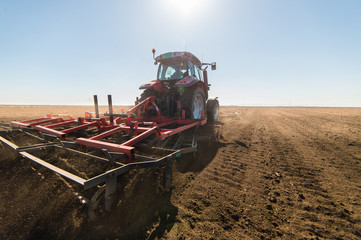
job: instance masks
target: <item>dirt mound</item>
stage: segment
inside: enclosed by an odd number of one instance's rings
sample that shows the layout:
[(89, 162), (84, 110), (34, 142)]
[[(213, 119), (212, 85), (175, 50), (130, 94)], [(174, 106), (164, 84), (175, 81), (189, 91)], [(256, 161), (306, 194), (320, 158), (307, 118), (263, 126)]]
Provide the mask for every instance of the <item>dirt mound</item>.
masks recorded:
[[(90, 223), (87, 218), (87, 209), (75, 195), (79, 193), (88, 198), (77, 186), (66, 181), (61, 177), (17, 155), (7, 147), (0, 146), (0, 231), (0, 239), (270, 239), (361, 239), (361, 108), (250, 108), (222, 107), (220, 117), (222, 128), (222, 138), (218, 145), (201, 144), (198, 156), (190, 154), (175, 162), (172, 189), (168, 191), (159, 190), (158, 183), (164, 172), (162, 168), (137, 170), (119, 178), (119, 201), (116, 211), (109, 216)], [(84, 174), (93, 174), (84, 169)]]

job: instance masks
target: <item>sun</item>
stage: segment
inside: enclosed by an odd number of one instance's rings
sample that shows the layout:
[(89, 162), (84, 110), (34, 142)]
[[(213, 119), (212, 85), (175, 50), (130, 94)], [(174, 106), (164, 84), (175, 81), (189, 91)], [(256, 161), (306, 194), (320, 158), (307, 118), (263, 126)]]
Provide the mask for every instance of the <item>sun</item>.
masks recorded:
[(167, 8), (171, 9), (174, 14), (179, 14), (185, 17), (190, 17), (198, 12), (199, 14), (199, 9), (201, 8), (204, 3), (205, 5), (205, 0), (164, 0), (167, 4), (168, 5)]

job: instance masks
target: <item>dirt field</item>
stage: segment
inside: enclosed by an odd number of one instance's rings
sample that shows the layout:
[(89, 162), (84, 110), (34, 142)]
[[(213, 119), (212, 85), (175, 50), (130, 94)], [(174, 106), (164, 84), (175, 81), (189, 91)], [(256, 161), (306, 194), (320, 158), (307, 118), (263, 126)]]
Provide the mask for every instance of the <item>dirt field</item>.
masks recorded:
[[(172, 190), (167, 192), (157, 192), (155, 183), (161, 168), (133, 171), (119, 180), (120, 200), (116, 211), (108, 217), (94, 222), (88, 222), (86, 206), (81, 204), (75, 194), (82, 191), (50, 171), (18, 156), (7, 147), (0, 144), (0, 239), (361, 239), (361, 108), (272, 108), (222, 107), (220, 118), (223, 130), (218, 148), (202, 152), (197, 163), (187, 156), (175, 163)], [(46, 113), (82, 114), (87, 110), (93, 111), (91, 107), (37, 106), (0, 106), (0, 122), (42, 116)]]

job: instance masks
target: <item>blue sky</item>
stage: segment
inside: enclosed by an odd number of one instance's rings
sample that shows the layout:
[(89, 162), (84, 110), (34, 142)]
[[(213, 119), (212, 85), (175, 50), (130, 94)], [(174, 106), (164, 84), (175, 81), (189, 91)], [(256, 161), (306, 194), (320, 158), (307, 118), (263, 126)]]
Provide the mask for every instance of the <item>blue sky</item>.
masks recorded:
[(361, 1), (357, 0), (294, 0), (164, 0), (102, 1), (98, 0), (58, 1), (31, 1), (1, 0), (0, 5), (0, 104), (92, 104), (92, 94), (98, 94), (100, 103), (106, 104), (106, 94), (112, 94), (114, 104), (132, 104), (141, 91), (137, 88), (142, 84), (156, 78), (157, 67), (153, 63), (151, 48), (156, 48), (158, 54), (170, 51), (188, 50), (206, 62), (217, 61), (217, 70), (209, 72), (211, 87), (210, 95), (219, 97), (221, 105), (262, 106), (361, 106)]

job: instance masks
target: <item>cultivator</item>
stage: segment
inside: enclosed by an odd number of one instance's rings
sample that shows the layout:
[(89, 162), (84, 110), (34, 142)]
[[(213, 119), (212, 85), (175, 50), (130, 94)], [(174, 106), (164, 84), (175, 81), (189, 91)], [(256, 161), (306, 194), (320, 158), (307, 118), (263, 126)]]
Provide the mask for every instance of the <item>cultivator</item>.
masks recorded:
[[(86, 113), (84, 117), (75, 118), (65, 115), (47, 115), (46, 117), (21, 121), (12, 121), (10, 125), (2, 124), (0, 130), (0, 141), (17, 151), (20, 155), (33, 161), (83, 186), (85, 190), (97, 186), (106, 185), (95, 193), (89, 203), (89, 217), (94, 218), (107, 212), (111, 212), (116, 201), (117, 182), (118, 176), (126, 173), (133, 169), (161, 166), (165, 166), (164, 188), (169, 190), (172, 180), (172, 161), (185, 153), (196, 153), (198, 141), (216, 141), (219, 137), (221, 125), (212, 125), (216, 131), (202, 136), (198, 134), (198, 129), (208, 123), (203, 111), (200, 119), (186, 119), (184, 110), (178, 109), (178, 114), (172, 117), (164, 116), (155, 104), (155, 97), (153, 96), (147, 98), (130, 109), (126, 112), (114, 113), (111, 96), (108, 95), (109, 112), (99, 114), (97, 97), (95, 94), (94, 99), (95, 113)], [(79, 174), (76, 170), (68, 167), (69, 163), (51, 162), (48, 155), (53, 151), (65, 151), (81, 158), (99, 162), (107, 166), (104, 171), (87, 175)], [(16, 145), (14, 134), (23, 135), (35, 140), (24, 146)]]

